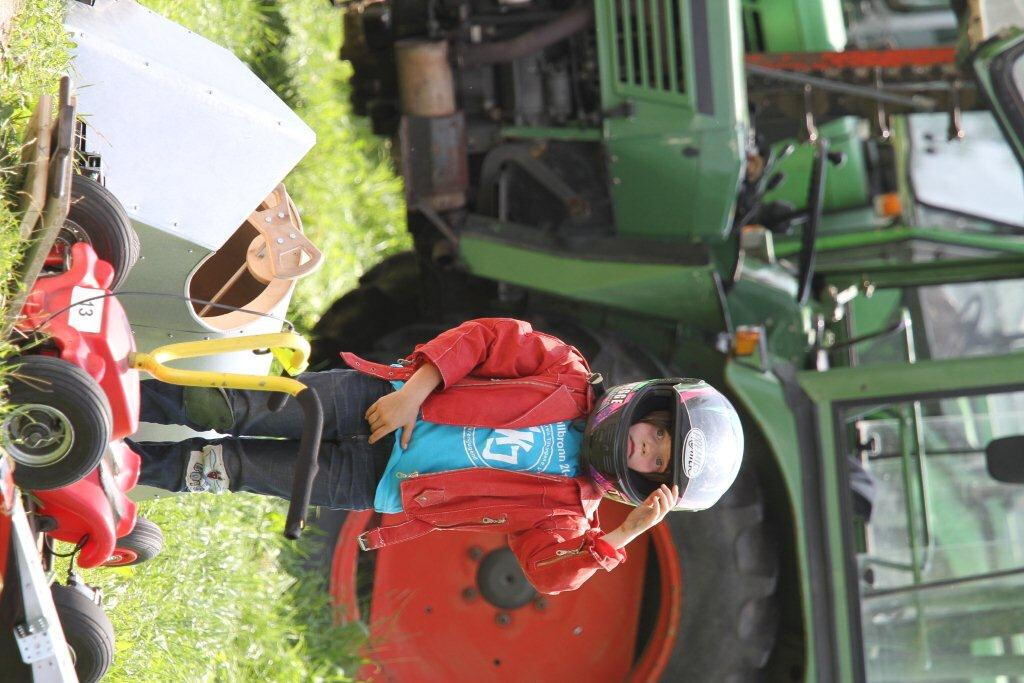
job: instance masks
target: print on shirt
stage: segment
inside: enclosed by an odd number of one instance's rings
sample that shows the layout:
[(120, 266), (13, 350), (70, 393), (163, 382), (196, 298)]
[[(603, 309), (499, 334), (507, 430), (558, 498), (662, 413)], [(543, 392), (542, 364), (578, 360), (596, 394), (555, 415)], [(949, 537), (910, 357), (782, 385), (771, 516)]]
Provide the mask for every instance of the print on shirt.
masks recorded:
[[(488, 428), (446, 425), (428, 422), (419, 418), (408, 448), (401, 448), (402, 429), (397, 430), (392, 452), (375, 494), (374, 508), (379, 512), (393, 513), (402, 511), (401, 482), (426, 474), (470, 468), (491, 468), (532, 473), (573, 477), (578, 473), (582, 431), (565, 422), (513, 429)], [(396, 389), (401, 388), (402, 382), (392, 382)]]
[[(519, 429), (494, 429), (471, 427), (463, 427), (463, 444), (472, 467), (497, 467), (529, 472), (552, 472), (567, 473), (569, 469), (566, 452), (566, 423), (557, 423)], [(550, 466), (557, 453), (559, 467), (557, 471)]]

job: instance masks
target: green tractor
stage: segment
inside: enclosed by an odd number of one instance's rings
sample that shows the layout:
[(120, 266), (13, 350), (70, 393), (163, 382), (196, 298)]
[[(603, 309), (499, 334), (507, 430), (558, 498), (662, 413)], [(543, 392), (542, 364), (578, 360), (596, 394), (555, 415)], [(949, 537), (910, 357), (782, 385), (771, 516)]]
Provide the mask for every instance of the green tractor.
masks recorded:
[[(334, 364), (341, 348), (390, 361), (449, 324), (476, 315), (517, 316), (576, 344), (610, 384), (656, 376), (698, 376), (728, 393), (744, 418), (747, 444), (744, 470), (730, 494), (708, 512), (672, 515), (631, 551), (629, 564), (571, 594), (539, 597), (517, 571), (499, 534), (435, 534), (374, 553), (359, 553), (355, 537), (374, 521), (372, 513), (324, 514), (320, 523), (337, 531), (329, 556), (333, 594), (349, 616), (369, 623), (374, 666), (364, 674), (378, 680), (440, 680), (478, 677), (526, 680), (1010, 681), (1024, 677), (1024, 360), (1024, 247), (1020, 190), (1024, 104), (1024, 24), (1005, 3), (968, 0), (951, 8), (931, 0), (876, 0), (850, 9), (829, 0), (362, 0), (346, 7), (342, 57), (353, 62), (352, 104), (391, 145), (403, 177), (414, 251), (387, 258), (326, 312), (316, 328), (315, 355)], [(965, 156), (973, 131), (1003, 132), (994, 155)], [(606, 527), (625, 513), (610, 501), (600, 511)], [(929, 177), (949, 180), (944, 191), (929, 190)], [(956, 48), (927, 44), (959, 36)], [(877, 40), (906, 48), (871, 50)], [(848, 50), (848, 34), (864, 49)]]

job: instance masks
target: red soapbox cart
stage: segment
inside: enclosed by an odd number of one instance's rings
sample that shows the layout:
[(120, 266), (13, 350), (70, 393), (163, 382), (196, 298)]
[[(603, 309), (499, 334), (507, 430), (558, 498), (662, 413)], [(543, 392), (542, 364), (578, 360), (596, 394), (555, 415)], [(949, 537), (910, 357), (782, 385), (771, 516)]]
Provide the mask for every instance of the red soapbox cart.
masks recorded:
[[(0, 488), (3, 494), (0, 518), (0, 668), (8, 680), (99, 680), (114, 656), (113, 630), (101, 606), (101, 595), (69, 571), (66, 584), (52, 583), (53, 538), (74, 544), (71, 567), (134, 564), (159, 554), (163, 540), (158, 527), (138, 517), (136, 504), (125, 495), (137, 483), (140, 460), (122, 441), (139, 426), (139, 372), (127, 364), (135, 343), (120, 302), (109, 296), (113, 283), (122, 279), (138, 257), (138, 243), (123, 208), (96, 180), (72, 174), (71, 163), (76, 141), (75, 102), (68, 79), (64, 78), (56, 108), (49, 97), (43, 97), (28, 127), (22, 161), (28, 169), (21, 198), (21, 236), (30, 244), (17, 272), (27, 288), (11, 302), (2, 335), (20, 350), (10, 364), (0, 428)], [(98, 250), (119, 269), (97, 256)]]
[[(272, 410), (281, 407), (288, 396), (294, 396), (305, 417), (284, 535), (296, 539), (301, 533), (315, 473), (324, 417), (316, 395), (295, 379), (169, 368), (162, 362), (234, 351), (269, 349), (291, 376), (304, 371), (309, 358), (309, 343), (294, 333), (275, 333), (168, 345), (145, 353), (137, 352), (125, 311), (114, 293), (139, 256), (139, 242), (123, 206), (96, 179), (72, 173), (71, 160), (85, 133), (76, 120), (70, 80), (61, 80), (56, 120), (51, 121), (52, 101), (44, 95), (29, 125), (22, 160), (28, 170), (22, 194), (21, 235), (30, 244), (16, 274), (27, 288), (11, 302), (0, 335), (19, 349), (19, 355), (11, 359), (0, 429), (0, 669), (4, 680), (98, 680), (112, 663), (113, 629), (103, 610), (99, 592), (80, 582), (73, 569), (137, 564), (158, 554), (164, 543), (159, 527), (138, 516), (136, 503), (126, 495), (138, 482), (141, 459), (123, 441), (139, 427), (140, 369), (159, 380), (181, 384), (267, 390)], [(54, 538), (73, 544), (66, 585), (53, 582)]]

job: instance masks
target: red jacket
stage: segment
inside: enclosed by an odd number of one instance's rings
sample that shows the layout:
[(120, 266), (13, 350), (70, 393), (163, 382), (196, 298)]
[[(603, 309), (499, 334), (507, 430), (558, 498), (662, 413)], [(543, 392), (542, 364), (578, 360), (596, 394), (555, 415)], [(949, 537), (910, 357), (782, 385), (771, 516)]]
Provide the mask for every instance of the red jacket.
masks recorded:
[[(602, 541), (597, 511), (603, 492), (588, 476), (569, 477), (477, 468), (423, 475), (405, 481), (400, 485), (404, 511), (399, 523), (376, 528), (359, 537), (364, 549), (378, 548), (437, 530), (454, 529), (508, 532), (510, 545), (531, 583), (542, 593), (556, 593), (577, 588), (599, 568), (609, 570), (625, 559), (625, 553)], [(425, 360), (435, 364), (442, 377), (442, 385), (422, 405), (422, 419), (436, 423), (497, 428), (528, 427), (587, 416), (593, 405), (592, 373), (585, 359), (575, 348), (550, 335), (534, 331), (528, 323), (512, 319), (488, 318), (468, 321), (417, 347), (400, 368), (369, 362), (349, 353), (341, 354), (351, 368), (384, 379), (407, 380)]]

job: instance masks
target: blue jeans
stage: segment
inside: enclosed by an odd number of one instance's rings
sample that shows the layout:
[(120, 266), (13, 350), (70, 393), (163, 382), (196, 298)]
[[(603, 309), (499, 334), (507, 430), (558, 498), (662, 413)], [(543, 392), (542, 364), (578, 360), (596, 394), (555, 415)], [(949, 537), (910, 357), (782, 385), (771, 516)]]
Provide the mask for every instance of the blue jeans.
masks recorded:
[[(220, 444), (232, 491), (244, 491), (286, 498), (290, 495), (294, 464), (303, 422), (302, 410), (294, 399), (289, 399), (279, 412), (270, 412), (266, 406), (269, 392), (230, 390), (226, 392), (234, 417), (230, 438), (211, 440), (195, 438), (177, 442), (128, 442), (142, 459), (139, 483), (172, 491), (185, 491), (186, 468), (191, 453), (211, 444)], [(363, 417), (370, 404), (394, 389), (389, 382), (353, 371), (338, 369), (304, 374), (296, 378), (318, 393), (324, 412), (324, 428), (319, 455), (319, 470), (313, 485), (311, 504), (344, 509), (372, 509), (375, 490), (393, 449), (394, 435), (389, 435), (371, 446), (368, 442), (369, 426)], [(140, 419), (146, 422), (187, 426), (200, 431), (209, 430), (211, 426), (195, 423), (186, 414), (183, 397), (184, 388), (152, 380), (142, 382)]]

